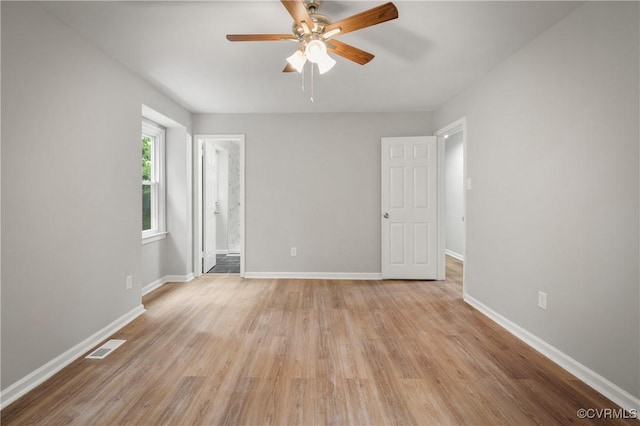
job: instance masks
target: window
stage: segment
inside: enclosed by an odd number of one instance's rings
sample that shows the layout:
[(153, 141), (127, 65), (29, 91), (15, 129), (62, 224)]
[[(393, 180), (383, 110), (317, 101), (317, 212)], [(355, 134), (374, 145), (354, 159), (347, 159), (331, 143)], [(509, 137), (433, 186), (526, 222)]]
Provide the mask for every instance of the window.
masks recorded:
[(164, 180), (164, 151), (165, 129), (155, 123), (143, 119), (142, 126), (142, 136), (141, 140), (142, 160), (142, 233), (143, 245), (166, 237), (165, 223)]

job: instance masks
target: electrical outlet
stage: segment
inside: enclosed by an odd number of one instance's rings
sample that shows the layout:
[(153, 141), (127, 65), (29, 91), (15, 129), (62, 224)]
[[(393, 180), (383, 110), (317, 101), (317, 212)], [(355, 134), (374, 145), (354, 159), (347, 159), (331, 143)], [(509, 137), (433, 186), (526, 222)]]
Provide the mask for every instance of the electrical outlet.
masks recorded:
[(546, 310), (547, 308), (547, 295), (545, 292), (539, 291), (538, 296), (538, 305), (541, 309)]
[(129, 274), (126, 278), (126, 290), (128, 290), (132, 289), (132, 276), (130, 275)]
[(297, 248), (295, 247), (291, 247), (290, 251), (290, 255), (294, 257), (297, 256)]

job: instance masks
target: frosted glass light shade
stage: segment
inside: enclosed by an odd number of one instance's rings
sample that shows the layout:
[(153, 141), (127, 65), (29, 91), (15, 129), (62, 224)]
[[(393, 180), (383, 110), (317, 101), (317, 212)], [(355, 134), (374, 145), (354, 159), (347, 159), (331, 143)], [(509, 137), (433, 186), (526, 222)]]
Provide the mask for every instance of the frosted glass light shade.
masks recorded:
[(317, 63), (323, 59), (327, 54), (326, 44), (320, 40), (315, 39), (310, 41), (307, 45), (305, 49), (305, 55), (308, 60), (313, 63)]
[(304, 54), (300, 50), (296, 50), (294, 54), (287, 58), (287, 62), (296, 69), (297, 72), (301, 73), (304, 66), (307, 60)]
[(320, 75), (321, 74), (323, 74), (331, 69), (336, 63), (336, 61), (327, 54), (325, 54), (325, 56), (319, 61), (317, 63)]

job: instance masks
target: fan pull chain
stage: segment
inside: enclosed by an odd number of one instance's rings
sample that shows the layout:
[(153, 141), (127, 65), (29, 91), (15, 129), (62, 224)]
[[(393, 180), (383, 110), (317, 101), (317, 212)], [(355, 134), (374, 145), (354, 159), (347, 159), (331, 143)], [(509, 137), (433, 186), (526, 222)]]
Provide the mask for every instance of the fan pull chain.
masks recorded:
[(305, 68), (307, 68), (303, 65), (302, 67), (301, 74), (302, 81), (301, 86), (302, 92), (305, 92)]
[(310, 100), (313, 104), (314, 100), (314, 64), (312, 63), (310, 64), (311, 68), (311, 95)]

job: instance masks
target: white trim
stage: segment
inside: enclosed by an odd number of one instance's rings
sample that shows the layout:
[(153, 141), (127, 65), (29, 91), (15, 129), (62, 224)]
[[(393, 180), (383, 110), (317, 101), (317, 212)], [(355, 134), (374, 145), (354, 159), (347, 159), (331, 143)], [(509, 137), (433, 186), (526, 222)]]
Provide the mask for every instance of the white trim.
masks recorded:
[(240, 248), (239, 252), (240, 258), (240, 277), (245, 277), (246, 253), (246, 237), (245, 228), (246, 224), (245, 215), (245, 205), (246, 207), (245, 192), (245, 135), (239, 135), (240, 139), (240, 201), (241, 205), (240, 212)]
[(382, 273), (344, 273), (340, 272), (336, 273), (320, 272), (246, 272), (244, 276), (246, 278), (280, 279), (313, 279), (336, 280), (382, 280)]
[(436, 134), (437, 140), (437, 214), (438, 218), (437, 223), (437, 280), (446, 280), (446, 263), (445, 256), (446, 234), (445, 190), (445, 138)]
[(146, 285), (142, 287), (142, 297), (162, 286), (167, 283), (172, 282), (188, 282), (194, 279), (194, 275), (195, 274), (191, 273), (187, 275), (167, 275)]
[(142, 237), (142, 245), (148, 244), (151, 243), (165, 239), (168, 233), (168, 232), (164, 231), (163, 232), (159, 232), (152, 234), (147, 235)]
[[(193, 177), (192, 166), (193, 162), (192, 147), (192, 136), (187, 131), (186, 138), (186, 174), (185, 178), (187, 182), (186, 194), (187, 198), (186, 210), (186, 219), (187, 217), (186, 225), (187, 247), (193, 247), (193, 221), (187, 218), (193, 218), (193, 214), (192, 210), (193, 204), (192, 196), (193, 192)], [(187, 253), (186, 265), (185, 266), (187, 271), (192, 271), (188, 273), (193, 277), (193, 259), (195, 256), (194, 250), (188, 250)]]
[(145, 312), (144, 306), (141, 304), (135, 308), (114, 321), (110, 324), (95, 333), (37, 369), (0, 392), (0, 398), (1, 400), (0, 409), (3, 409), (10, 404), (44, 382), (58, 372), (102, 342)]
[(464, 301), (485, 315), (496, 323), (531, 347), (536, 350), (592, 388), (618, 405), (622, 408), (630, 412), (640, 412), (640, 398), (636, 397), (564, 353), (558, 349), (496, 312), (472, 297), (465, 293), (463, 296)]
[(227, 249), (217, 249), (216, 252), (216, 254), (229, 254), (229, 250)]
[(203, 140), (196, 134), (192, 139), (193, 143), (192, 156), (192, 173), (193, 177), (192, 182), (192, 248), (193, 256), (192, 260), (193, 268), (193, 272), (196, 277), (201, 276), (203, 267), (202, 232), (202, 182)]
[(444, 252), (445, 254), (450, 256), (454, 258), (463, 262), (464, 262), (464, 256), (460, 254), (447, 249), (445, 249)]
[(168, 282), (189, 282), (195, 278), (193, 273), (189, 273), (191, 274), (183, 275), (167, 275), (163, 278)]
[(167, 282), (163, 276), (162, 278), (161, 278), (150, 283), (142, 287), (141, 291), (141, 295), (144, 296), (149, 293), (167, 283), (168, 281)]

